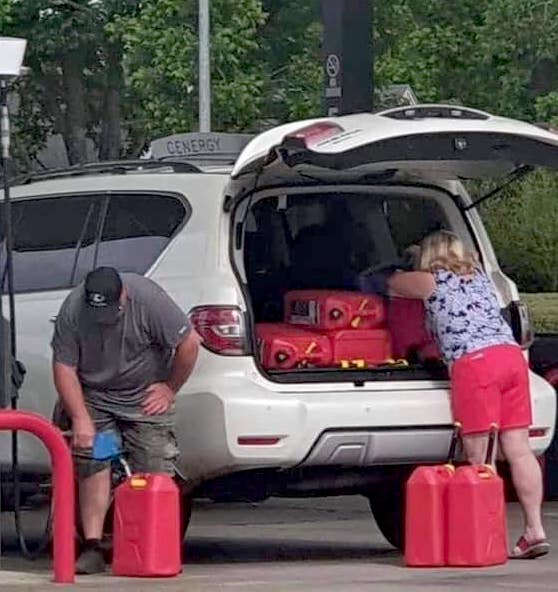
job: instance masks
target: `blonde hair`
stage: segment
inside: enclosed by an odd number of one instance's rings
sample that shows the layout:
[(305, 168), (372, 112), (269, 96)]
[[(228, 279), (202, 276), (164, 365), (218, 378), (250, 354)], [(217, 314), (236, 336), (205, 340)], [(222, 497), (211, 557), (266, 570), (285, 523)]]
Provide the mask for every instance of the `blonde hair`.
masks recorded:
[(417, 268), (423, 271), (433, 272), (439, 270), (447, 270), (459, 275), (471, 275), (478, 269), (479, 265), (476, 254), (466, 250), (464, 245), (460, 238), (452, 232), (442, 230), (433, 233), (425, 237), (422, 241), (420, 247), (420, 254), (418, 255)]

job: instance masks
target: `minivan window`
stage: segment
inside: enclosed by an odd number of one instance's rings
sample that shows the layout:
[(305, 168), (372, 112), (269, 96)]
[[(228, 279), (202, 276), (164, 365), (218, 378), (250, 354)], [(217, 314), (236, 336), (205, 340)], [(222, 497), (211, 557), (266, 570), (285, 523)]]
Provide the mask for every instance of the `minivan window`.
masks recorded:
[[(14, 288), (16, 292), (57, 289), (74, 285), (80, 281), (91, 267), (93, 260), (93, 252), (99, 208), (98, 202), (94, 196), (60, 197), (19, 201), (12, 204), (12, 213), (14, 244), (13, 256), (14, 278)], [(7, 287), (6, 272), (5, 241), (3, 241), (0, 262), (4, 291)]]
[[(14, 286), (16, 293), (70, 288), (78, 284), (92, 268), (102, 265), (111, 265), (122, 271), (145, 273), (164, 249), (178, 228), (183, 224), (188, 212), (185, 205), (178, 198), (168, 195), (130, 194), (100, 195), (70, 195), (13, 201), (12, 208), (14, 243), (13, 263), (14, 267)], [(0, 258), (0, 270), (3, 289), (7, 290), (5, 244), (2, 239)]]
[(126, 194), (111, 196), (101, 238), (96, 262), (97, 266), (111, 266), (123, 272), (145, 273), (161, 253), (185, 218), (187, 212), (185, 206), (176, 198), (168, 195)]
[(432, 232), (443, 229), (452, 230), (444, 210), (437, 201), (428, 197), (414, 196), (410, 198), (391, 198), (383, 203), (385, 217), (388, 223), (392, 239), (399, 256), (402, 256), (405, 250), (412, 245), (417, 244), (426, 236)]

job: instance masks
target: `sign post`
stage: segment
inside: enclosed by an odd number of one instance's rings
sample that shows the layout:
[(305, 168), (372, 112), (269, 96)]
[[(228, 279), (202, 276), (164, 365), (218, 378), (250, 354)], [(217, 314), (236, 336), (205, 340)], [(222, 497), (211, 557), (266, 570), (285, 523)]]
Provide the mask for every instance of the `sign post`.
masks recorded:
[(373, 79), (372, 12), (370, 0), (321, 0), (322, 18), (324, 28), (323, 41), (324, 55), (323, 59), (325, 80), (324, 91), (325, 113), (329, 116), (371, 111), (373, 106)]

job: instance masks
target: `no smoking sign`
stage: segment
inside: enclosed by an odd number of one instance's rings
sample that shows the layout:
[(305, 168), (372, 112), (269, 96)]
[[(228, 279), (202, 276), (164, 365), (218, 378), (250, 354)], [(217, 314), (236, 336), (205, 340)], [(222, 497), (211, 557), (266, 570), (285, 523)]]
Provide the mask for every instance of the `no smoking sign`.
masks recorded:
[(326, 72), (330, 78), (335, 78), (339, 75), (341, 67), (339, 56), (335, 54), (329, 54), (326, 59)]

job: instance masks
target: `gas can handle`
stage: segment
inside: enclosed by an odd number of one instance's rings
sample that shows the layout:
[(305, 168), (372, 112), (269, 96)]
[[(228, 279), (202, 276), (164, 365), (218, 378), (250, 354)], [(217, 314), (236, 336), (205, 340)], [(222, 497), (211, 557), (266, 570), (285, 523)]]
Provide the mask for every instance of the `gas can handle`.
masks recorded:
[(459, 437), (461, 428), (461, 423), (455, 421), (448, 455), (447, 464), (453, 466), (455, 459), (457, 447), (459, 441)]
[(494, 422), (490, 427), (487, 449), (485, 461), (485, 465), (490, 466), (490, 467), (494, 466), (494, 461), (496, 436), (498, 432), (498, 425)]

